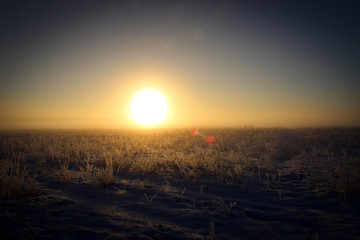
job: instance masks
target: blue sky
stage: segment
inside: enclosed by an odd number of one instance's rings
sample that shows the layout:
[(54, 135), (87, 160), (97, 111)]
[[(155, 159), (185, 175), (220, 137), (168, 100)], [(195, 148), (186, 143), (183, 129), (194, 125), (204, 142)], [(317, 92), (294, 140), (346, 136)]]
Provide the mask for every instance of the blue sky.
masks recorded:
[(359, 125), (360, 117), (360, 89), (358, 64), (360, 35), (359, 18), (354, 4), (328, 1), (286, 1), (280, 2), (254, 1), (89, 1), (85, 3), (66, 1), (10, 1), (4, 4), (1, 25), (4, 32), (1, 42), (1, 58), (0, 121), (3, 127), (48, 128), (76, 127), (85, 128), (90, 127), (111, 128), (132, 126), (133, 122), (129, 117), (129, 103), (136, 92), (147, 87), (157, 88), (168, 98), (171, 113), (166, 125), (173, 126), (241, 126), (248, 123), (257, 126), (308, 126)]

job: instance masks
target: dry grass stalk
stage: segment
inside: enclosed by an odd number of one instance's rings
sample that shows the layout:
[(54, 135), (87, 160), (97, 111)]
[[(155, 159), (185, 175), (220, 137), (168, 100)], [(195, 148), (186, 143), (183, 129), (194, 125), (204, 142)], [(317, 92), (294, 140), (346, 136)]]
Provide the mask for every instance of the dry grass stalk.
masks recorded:
[(26, 167), (22, 167), (19, 159), (16, 160), (2, 159), (0, 163), (0, 197), (7, 197), (9, 200), (11, 197), (32, 196), (36, 195), (39, 193), (38, 189), (38, 185), (36, 180), (36, 175), (30, 175)]
[(217, 202), (218, 204), (225, 212), (226, 213), (230, 216), (234, 217), (236, 215), (230, 210), (238, 203), (236, 202), (230, 202), (228, 207), (220, 196), (218, 198), (219, 200)]
[(216, 239), (215, 236), (214, 225), (214, 221), (213, 221), (209, 223), (211, 228), (211, 230), (208, 236), (208, 239), (211, 240), (215, 240)]
[(146, 193), (144, 193), (144, 195), (146, 199), (148, 204), (150, 205), (154, 199), (157, 195), (156, 192), (150, 199)]

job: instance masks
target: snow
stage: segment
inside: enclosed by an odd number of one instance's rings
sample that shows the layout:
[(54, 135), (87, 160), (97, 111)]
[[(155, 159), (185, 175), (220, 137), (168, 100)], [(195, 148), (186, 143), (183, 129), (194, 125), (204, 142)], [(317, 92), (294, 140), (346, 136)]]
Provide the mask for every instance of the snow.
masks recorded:
[[(187, 170), (181, 173), (180, 169), (166, 161), (161, 171), (142, 171), (130, 168), (114, 169), (114, 182), (104, 187), (92, 181), (84, 181), (78, 166), (84, 163), (70, 163), (68, 171), (69, 178), (65, 180), (55, 175), (53, 169), (60, 168), (55, 160), (35, 158), (33, 152), (27, 152), (25, 145), (15, 145), (16, 141), (28, 143), (27, 138), (37, 136), (39, 132), (23, 134), (1, 133), (2, 139), (12, 139), (14, 151), (21, 152), (26, 155), (23, 165), (27, 164), (29, 173), (37, 175), (39, 193), (34, 195), (3, 197), (0, 203), (0, 230), (2, 239), (209, 239), (213, 236), (217, 239), (356, 239), (360, 234), (360, 219), (359, 196), (359, 177), (350, 174), (346, 175), (348, 180), (352, 182), (347, 185), (341, 185), (340, 169), (344, 160), (342, 152), (347, 151), (346, 162), (346, 171), (359, 170), (359, 129), (347, 129), (273, 130), (268, 135), (278, 140), (273, 146), (273, 150), (266, 148), (256, 135), (270, 130), (229, 130), (209, 129), (212, 135), (217, 136), (218, 142), (210, 146), (198, 139), (191, 138), (191, 129), (189, 134), (192, 148), (186, 149), (185, 145), (176, 149), (172, 149), (171, 133), (164, 133), (163, 146), (171, 146), (154, 158), (171, 158), (173, 151), (184, 150), (182, 157), (195, 157), (190, 152), (203, 151), (199, 156), (204, 156), (205, 162), (207, 154), (219, 152), (217, 156), (224, 157), (224, 165), (230, 170), (230, 162), (237, 158), (242, 166), (241, 182), (235, 181), (230, 172), (222, 171), (207, 172), (183, 163)], [(319, 149), (328, 146), (329, 141), (333, 143), (331, 163), (324, 152), (313, 154), (314, 148)], [(58, 133), (44, 132), (41, 139), (60, 138)], [(110, 135), (94, 132), (93, 135), (115, 139), (116, 133)], [(70, 134), (71, 139), (80, 135), (87, 139), (82, 132)], [(305, 140), (299, 143), (299, 137), (311, 136), (311, 140)], [(10, 157), (2, 149), (2, 161)], [(214, 236), (210, 234), (212, 221), (214, 225)], [(169, 145), (165, 144), (164, 139), (170, 139)], [(153, 145), (148, 145), (149, 150), (154, 149)], [(96, 164), (95, 154), (93, 158), (94, 167)]]

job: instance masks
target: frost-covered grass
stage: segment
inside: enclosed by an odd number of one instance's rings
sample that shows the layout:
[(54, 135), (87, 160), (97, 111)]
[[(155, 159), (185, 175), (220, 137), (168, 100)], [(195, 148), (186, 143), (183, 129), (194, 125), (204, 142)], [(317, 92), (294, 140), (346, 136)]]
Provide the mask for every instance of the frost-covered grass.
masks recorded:
[[(0, 131), (0, 197), (3, 206), (19, 199), (35, 204), (37, 200), (46, 205), (53, 195), (60, 196), (58, 191), (64, 191), (78, 199), (77, 192), (82, 192), (91, 187), (101, 192), (93, 201), (95, 205), (98, 199), (102, 203), (108, 197), (112, 203), (103, 203), (111, 208), (118, 204), (119, 198), (126, 203), (125, 209), (135, 206), (134, 211), (138, 207), (147, 213), (152, 223), (145, 228), (171, 228), (173, 233), (181, 230), (166, 222), (166, 217), (157, 216), (156, 210), (167, 217), (173, 207), (179, 211), (178, 206), (184, 207), (197, 218), (203, 219), (205, 230), (191, 230), (184, 220), (184, 233), (193, 231), (191, 236), (213, 239), (217, 236), (230, 237), (238, 231), (227, 229), (231, 226), (223, 223), (229, 221), (235, 221), (250, 227), (256, 233), (259, 229), (257, 225), (251, 225), (256, 219), (263, 221), (266, 214), (274, 214), (267, 208), (265, 213), (252, 206), (250, 200), (259, 206), (278, 206), (271, 202), (263, 202), (267, 199), (283, 205), (283, 209), (289, 209), (288, 216), (302, 208), (290, 205), (302, 199), (311, 199), (308, 207), (316, 209), (315, 205), (332, 199), (326, 206), (339, 208), (328, 212), (345, 211), (351, 206), (351, 199), (359, 197), (360, 183), (360, 128), (348, 128), (258, 129), (230, 128), (228, 129), (201, 129), (202, 134), (214, 136), (217, 140), (215, 144), (209, 146), (203, 138), (191, 136), (192, 129), (142, 130), (40, 130)], [(308, 214), (318, 221), (302, 236), (307, 238), (328, 237), (323, 231), (332, 227), (321, 227), (321, 220), (317, 218), (319, 214), (309, 210)], [(291, 238), (297, 230), (297, 223), (295, 219), (288, 236), (287, 230), (278, 236)], [(135, 225), (145, 219), (137, 219), (140, 213), (129, 215), (121, 215), (123, 219), (131, 218)], [(172, 221), (183, 221), (188, 212), (177, 212), (179, 219), (174, 216)], [(5, 210), (6, 219), (15, 219), (10, 211)], [(167, 233), (159, 231), (152, 235), (162, 236)], [(81, 198), (73, 205), (78, 207), (79, 202), (88, 200)], [(253, 235), (244, 235), (244, 239), (251, 239)], [(277, 229), (269, 222), (269, 229)], [(328, 200), (323, 194), (330, 194)]]
[[(0, 156), (3, 165), (17, 164), (17, 168), (13, 167), (5, 171), (3, 166), (2, 176), (11, 176), (15, 178), (19, 175), (26, 179), (27, 171), (23, 168), (24, 174), (19, 173), (21, 167), (28, 165), (52, 169), (54, 174), (60, 179), (71, 181), (97, 183), (105, 187), (111, 185), (116, 181), (115, 176), (121, 171), (136, 173), (144, 172), (157, 174), (163, 176), (175, 176), (195, 181), (206, 176), (217, 176), (220, 182), (232, 184), (242, 184), (246, 181), (252, 181), (255, 174), (258, 181), (263, 183), (265, 190), (281, 189), (281, 180), (285, 181), (285, 175), (294, 175), (323, 187), (326, 186), (329, 190), (343, 193), (345, 199), (347, 194), (359, 191), (359, 141), (360, 134), (357, 128), (310, 128), (306, 129), (206, 129), (202, 131), (206, 134), (216, 136), (217, 143), (209, 146), (203, 139), (191, 136), (191, 129), (122, 131), (118, 130), (93, 130), (14, 131), (3, 131), (0, 136)], [(22, 161), (16, 160), (21, 155)], [(26, 180), (18, 179), (21, 183)]]

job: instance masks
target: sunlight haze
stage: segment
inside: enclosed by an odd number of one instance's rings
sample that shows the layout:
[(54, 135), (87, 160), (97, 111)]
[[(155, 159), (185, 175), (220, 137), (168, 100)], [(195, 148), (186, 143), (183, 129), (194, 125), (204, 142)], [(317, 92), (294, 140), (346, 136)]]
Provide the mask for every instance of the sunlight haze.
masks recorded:
[(360, 122), (359, 72), (357, 68), (358, 36), (352, 25), (358, 19), (349, 6), (337, 9), (329, 5), (318, 15), (317, 6), (300, 5), (296, 7), (287, 3), (277, 6), (270, 6), (265, 2), (258, 5), (233, 1), (174, 1), (120, 1), (101, 5), (74, 3), (67, 7), (62, 7), (61, 3), (25, 3), (18, 7), (9, 5), (4, 28), (9, 32), (2, 40), (0, 104), (0, 128), (125, 128), (138, 126), (131, 115), (131, 106), (134, 96), (142, 89), (157, 89), (166, 99), (168, 112), (165, 120), (156, 127), (222, 127), (251, 125), (261, 127), (344, 126), (357, 126)]

